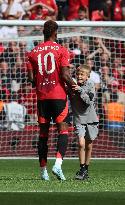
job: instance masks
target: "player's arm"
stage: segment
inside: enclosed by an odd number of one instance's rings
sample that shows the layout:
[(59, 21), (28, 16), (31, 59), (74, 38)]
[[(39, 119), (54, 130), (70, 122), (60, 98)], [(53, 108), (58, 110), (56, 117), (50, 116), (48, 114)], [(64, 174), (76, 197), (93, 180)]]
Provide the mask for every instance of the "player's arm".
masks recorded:
[(35, 81), (35, 74), (33, 70), (29, 69), (28, 70), (28, 79), (30, 83), (31, 81), (31, 83), (34, 88), (36, 84)]
[(71, 76), (70, 72), (69, 63), (70, 56), (68, 50), (64, 47), (62, 47), (62, 51), (61, 62), (61, 77), (68, 87), (71, 88), (72, 86), (72, 85), (76, 84), (76, 81), (75, 83)]
[(70, 71), (68, 66), (66, 67), (62, 67), (61, 70), (61, 77), (66, 84), (67, 86), (71, 88), (72, 86), (72, 85), (76, 84), (70, 75)]
[(28, 53), (27, 55), (27, 64), (28, 78), (29, 82), (31, 82), (33, 87), (35, 87), (35, 75), (34, 70), (30, 61), (29, 58)]
[(33, 76), (33, 72), (30, 68), (28, 71), (28, 79), (31, 83), (34, 79)]

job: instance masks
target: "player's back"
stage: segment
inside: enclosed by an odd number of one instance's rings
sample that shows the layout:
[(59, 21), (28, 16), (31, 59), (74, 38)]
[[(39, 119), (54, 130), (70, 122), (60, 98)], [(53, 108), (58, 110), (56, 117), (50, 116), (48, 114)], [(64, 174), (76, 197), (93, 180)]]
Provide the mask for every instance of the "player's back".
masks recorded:
[(62, 99), (66, 98), (66, 94), (64, 84), (60, 77), (61, 71), (61, 67), (64, 66), (68, 66), (69, 62), (68, 63), (69, 56), (68, 51), (63, 47), (55, 42), (50, 41), (46, 41), (46, 42), (41, 43), (32, 50), (29, 56), (29, 59), (31, 63), (33, 71), (34, 70), (35, 70), (36, 76), (36, 88), (38, 99)]

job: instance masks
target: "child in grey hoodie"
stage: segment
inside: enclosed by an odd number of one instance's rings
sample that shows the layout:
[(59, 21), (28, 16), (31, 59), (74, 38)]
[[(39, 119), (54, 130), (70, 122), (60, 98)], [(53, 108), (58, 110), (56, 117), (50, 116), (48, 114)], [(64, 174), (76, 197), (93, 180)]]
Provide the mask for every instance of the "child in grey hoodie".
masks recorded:
[(88, 65), (81, 65), (77, 68), (76, 75), (76, 84), (72, 86), (72, 89), (70, 93), (69, 91), (69, 96), (71, 104), (73, 115), (73, 120), (76, 136), (78, 137), (79, 151), (80, 170), (76, 173), (75, 179), (80, 180), (84, 180), (88, 178), (88, 168), (90, 161), (91, 157), (92, 147), (93, 140), (97, 137), (98, 133), (98, 118), (96, 112), (94, 101), (95, 97), (95, 89), (94, 82), (89, 79), (90, 74), (91, 70)]

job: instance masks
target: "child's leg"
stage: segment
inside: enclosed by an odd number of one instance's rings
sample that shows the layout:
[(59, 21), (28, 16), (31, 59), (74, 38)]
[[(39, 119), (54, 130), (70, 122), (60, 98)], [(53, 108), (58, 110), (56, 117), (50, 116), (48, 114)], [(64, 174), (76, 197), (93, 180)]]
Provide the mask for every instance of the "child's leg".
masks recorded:
[(85, 143), (85, 164), (88, 165), (89, 165), (91, 159), (92, 147), (92, 140), (86, 140)]
[(79, 170), (76, 174), (75, 179), (79, 180), (83, 180), (87, 178), (87, 170), (85, 168), (85, 138), (84, 138), (86, 131), (86, 126), (84, 125), (79, 125), (81, 124), (75, 126), (75, 131), (76, 135), (78, 138), (78, 152), (80, 165), (80, 169)]
[(88, 169), (88, 167), (91, 159), (92, 149), (93, 140), (97, 137), (98, 133), (98, 125), (96, 122), (95, 124), (93, 123), (94, 124), (90, 125), (88, 123), (86, 131), (85, 146), (85, 164), (87, 171)]
[(76, 133), (78, 137), (78, 147), (79, 145), (78, 149), (79, 159), (80, 164), (80, 168), (78, 172), (76, 174), (75, 179), (80, 180), (84, 180), (88, 178), (88, 174), (86, 169), (85, 166), (85, 137), (84, 139), (85, 133), (85, 126), (79, 125), (78, 127), (77, 125)]
[(78, 149), (79, 159), (80, 165), (86, 164), (85, 163), (85, 138), (83, 137), (79, 137), (79, 143), (78, 141), (79, 148)]
[(78, 140), (78, 152), (79, 160), (80, 164), (84, 164), (85, 162), (85, 138), (84, 138), (86, 131), (86, 127), (83, 125), (79, 125), (81, 124), (75, 126), (75, 133)]
[(88, 167), (91, 159), (92, 147), (92, 140), (85, 140), (85, 166), (88, 172)]
[(85, 160), (85, 138), (83, 137), (79, 137), (79, 144), (78, 142), (79, 146), (79, 151), (78, 149), (79, 155), (80, 169), (76, 174), (76, 175), (75, 179), (80, 180), (84, 180), (88, 178), (88, 173), (86, 169)]

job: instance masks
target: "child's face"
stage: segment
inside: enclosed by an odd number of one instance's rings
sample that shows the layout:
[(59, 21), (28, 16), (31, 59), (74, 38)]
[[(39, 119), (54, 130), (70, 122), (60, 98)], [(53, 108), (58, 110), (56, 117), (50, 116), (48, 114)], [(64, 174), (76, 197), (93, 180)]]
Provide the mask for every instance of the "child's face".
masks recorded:
[(78, 15), (80, 20), (82, 20), (86, 18), (86, 13), (83, 11), (79, 11)]
[(85, 71), (79, 71), (76, 73), (77, 83), (79, 84), (83, 84), (88, 78), (88, 73)]

